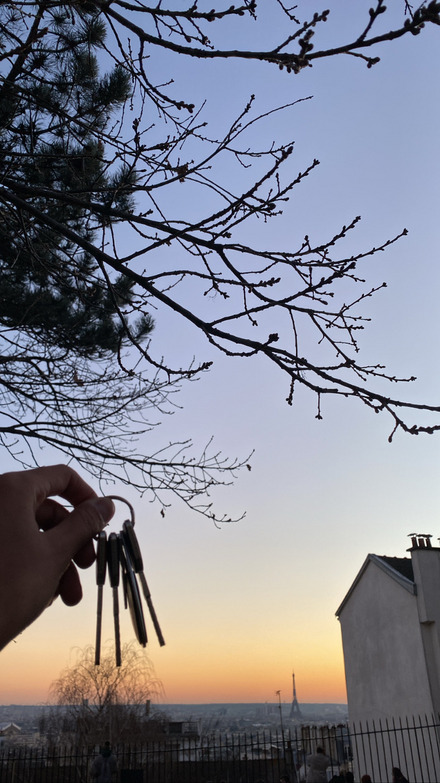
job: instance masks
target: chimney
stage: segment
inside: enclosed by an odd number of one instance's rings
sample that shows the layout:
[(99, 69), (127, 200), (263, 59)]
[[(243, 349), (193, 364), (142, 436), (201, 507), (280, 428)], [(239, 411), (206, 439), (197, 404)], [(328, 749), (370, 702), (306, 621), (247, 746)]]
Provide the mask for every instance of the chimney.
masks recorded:
[(413, 533), (408, 535), (411, 539), (411, 549), (431, 549), (432, 547), (431, 541), (432, 535), (430, 534), (421, 534)]
[(417, 590), (417, 600), (420, 623), (433, 622), (437, 623), (440, 632), (440, 604), (439, 600), (440, 590), (440, 547), (433, 548), (431, 542), (432, 534), (410, 534), (412, 545), (410, 550), (414, 576), (414, 580)]

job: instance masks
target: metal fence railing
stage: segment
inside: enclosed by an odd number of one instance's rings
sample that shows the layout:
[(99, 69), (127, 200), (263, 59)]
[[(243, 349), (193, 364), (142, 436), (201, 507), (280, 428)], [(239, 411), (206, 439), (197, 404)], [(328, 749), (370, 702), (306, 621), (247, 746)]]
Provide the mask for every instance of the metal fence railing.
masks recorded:
[(413, 783), (437, 783), (440, 779), (440, 717), (414, 717), (382, 719), (375, 721), (367, 721), (351, 726), (350, 735), (354, 765), (359, 774), (368, 773), (373, 781), (391, 781), (391, 769), (396, 766), (403, 771), (406, 778)]
[[(279, 783), (280, 777), (287, 774), (291, 783), (298, 783), (306, 778), (306, 757), (321, 745), (331, 760), (327, 773), (328, 781), (342, 769), (352, 771), (356, 782), (367, 772), (375, 783), (386, 783), (392, 779), (391, 767), (399, 767), (411, 783), (435, 783), (440, 780), (440, 718), (426, 717), (373, 722), (356, 725), (341, 724), (336, 726), (300, 724), (286, 731), (230, 734), (216, 732), (196, 737), (168, 736), (140, 745), (115, 745), (113, 749), (118, 769), (114, 783)], [(67, 746), (48, 747), (42, 739), (38, 746), (24, 744), (21, 738), (15, 737), (0, 744), (0, 783), (91, 783), (91, 765), (98, 749)]]

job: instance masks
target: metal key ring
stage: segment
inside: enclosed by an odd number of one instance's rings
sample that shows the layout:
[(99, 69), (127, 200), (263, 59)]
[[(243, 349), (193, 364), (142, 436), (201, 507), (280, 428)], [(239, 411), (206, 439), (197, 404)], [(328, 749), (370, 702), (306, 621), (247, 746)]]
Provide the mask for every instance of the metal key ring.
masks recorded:
[[(126, 499), (121, 496), (113, 495), (105, 495), (105, 497), (106, 497), (113, 500), (117, 500), (126, 504), (129, 508), (130, 509), (131, 523), (134, 528), (135, 524), (135, 514), (133, 506)], [(95, 538), (93, 539), (98, 540), (98, 534), (97, 535), (93, 537)], [(109, 521), (105, 527), (107, 527), (110, 523)]]
[(131, 516), (131, 522), (134, 528), (135, 524), (135, 513), (132, 505), (126, 499), (121, 496), (113, 495), (106, 495), (106, 497), (111, 499), (113, 500), (117, 500), (124, 503), (129, 507)]

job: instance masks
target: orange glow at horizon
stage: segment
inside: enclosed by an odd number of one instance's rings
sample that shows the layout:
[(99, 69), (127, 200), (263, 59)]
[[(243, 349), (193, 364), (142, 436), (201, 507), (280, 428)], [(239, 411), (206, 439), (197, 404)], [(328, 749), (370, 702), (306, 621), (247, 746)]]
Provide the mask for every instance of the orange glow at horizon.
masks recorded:
[[(198, 673), (197, 679), (193, 679), (190, 672), (187, 680), (182, 672), (174, 678), (170, 676), (164, 681), (165, 691), (164, 701), (170, 703), (253, 703), (277, 702), (276, 692), (281, 678), (274, 678), (268, 673), (263, 677), (254, 677), (250, 671), (246, 676), (241, 672), (222, 670), (222, 667), (210, 667)], [(297, 691), (298, 701), (306, 703), (347, 703), (344, 673), (336, 670), (329, 675), (328, 669), (322, 673), (303, 672)], [(292, 699), (292, 683), (287, 676), (282, 676), (281, 701), (290, 703)]]
[[(291, 655), (286, 650), (277, 652), (276, 647), (269, 645), (264, 649), (252, 649), (252, 639), (248, 645), (231, 645), (230, 651), (218, 644), (217, 648), (206, 645), (197, 650), (195, 647), (180, 645), (179, 654), (168, 661), (166, 654), (156, 656), (157, 663), (156, 672), (163, 682), (165, 691), (165, 703), (205, 703), (214, 702), (263, 703), (276, 701), (275, 691), (280, 690), (282, 702), (291, 702), (293, 695)], [(323, 653), (323, 639), (318, 648), (296, 656), (295, 674), (297, 697), (300, 702), (309, 703), (317, 702), (346, 703), (347, 699), (342, 652), (338, 637), (336, 637), (337, 644), (331, 645), (332, 639)]]
[[(164, 694), (161, 703), (273, 703), (277, 701), (276, 691), (280, 690), (282, 703), (290, 703), (292, 699), (292, 663), (290, 654), (271, 646), (252, 652), (253, 639), (243, 646), (212, 644), (203, 645), (192, 640), (182, 640), (160, 650), (152, 644), (150, 654), (158, 677), (163, 682)], [(0, 703), (42, 704), (48, 702), (50, 685), (72, 661), (72, 656), (66, 648), (64, 638), (38, 636), (37, 625), (27, 630), (17, 641), (2, 651), (2, 665), (0, 677)], [(318, 648), (297, 656), (295, 668), (296, 691), (299, 703), (346, 703), (344, 670), (340, 646), (329, 643), (325, 649), (321, 638)]]

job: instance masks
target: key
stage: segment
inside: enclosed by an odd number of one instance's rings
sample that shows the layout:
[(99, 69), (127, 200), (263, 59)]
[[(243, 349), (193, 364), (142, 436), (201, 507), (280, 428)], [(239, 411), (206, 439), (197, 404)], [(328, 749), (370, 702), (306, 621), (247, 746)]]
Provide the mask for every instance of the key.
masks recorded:
[(120, 550), (124, 589), (125, 607), (129, 608), (134, 630), (139, 643), (144, 647), (147, 645), (147, 635), (143, 610), (138, 586), (135, 574), (132, 565), (131, 560), (126, 550), (125, 541), (125, 534), (121, 530), (120, 537)]
[(97, 610), (96, 636), (95, 647), (95, 666), (100, 664), (101, 641), (102, 619), (103, 591), (103, 587), (105, 583), (107, 558), (107, 537), (105, 531), (99, 533), (98, 538), (96, 560), (96, 581), (98, 589)]
[(118, 592), (120, 576), (120, 544), (118, 535), (115, 533), (111, 533), (108, 539), (107, 550), (107, 558), (109, 578), (110, 584), (113, 591), (113, 608), (115, 639), (115, 645), (116, 667), (121, 666), (121, 647), (120, 636), (119, 613), (119, 601)]
[(123, 524), (123, 529), (125, 548), (133, 567), (134, 572), (139, 576), (143, 592), (160, 645), (163, 646), (165, 643), (152, 601), (151, 596), (145, 576), (143, 568), (143, 561), (139, 545), (132, 522), (127, 520)]

